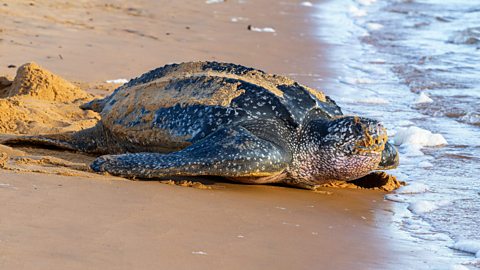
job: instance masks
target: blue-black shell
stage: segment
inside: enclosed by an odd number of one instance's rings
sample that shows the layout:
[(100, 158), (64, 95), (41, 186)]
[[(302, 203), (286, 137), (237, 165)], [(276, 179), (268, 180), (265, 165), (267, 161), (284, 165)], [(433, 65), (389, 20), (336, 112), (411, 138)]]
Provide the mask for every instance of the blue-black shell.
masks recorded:
[(194, 143), (222, 127), (241, 124), (245, 122), (253, 123), (265, 120), (274, 121), (292, 130), (297, 130), (312, 111), (316, 111), (315, 117), (334, 117), (342, 114), (341, 109), (329, 98), (320, 91), (304, 86), (284, 76), (272, 75), (259, 70), (229, 63), (207, 62), (187, 62), (185, 63), (167, 65), (148, 72), (118, 88), (109, 96), (95, 103), (102, 116), (101, 124), (110, 133), (111, 137), (119, 141), (127, 141), (139, 146), (151, 147), (154, 151), (174, 151)]

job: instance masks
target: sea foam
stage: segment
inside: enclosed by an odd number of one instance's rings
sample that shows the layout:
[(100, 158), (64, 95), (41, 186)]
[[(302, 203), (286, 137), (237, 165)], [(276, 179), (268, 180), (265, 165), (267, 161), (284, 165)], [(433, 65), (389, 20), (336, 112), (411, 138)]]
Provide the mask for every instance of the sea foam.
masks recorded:
[(474, 254), (476, 254), (477, 259), (478, 258), (480, 258), (480, 240), (461, 240), (456, 242), (455, 242), (452, 248), (458, 250)]
[(404, 203), (408, 202), (408, 199), (404, 196), (397, 194), (388, 194), (384, 196), (385, 199), (391, 201), (395, 202)]
[(422, 162), (418, 163), (418, 166), (422, 168), (430, 168), (434, 166), (433, 164), (428, 161), (420, 161)]
[(449, 269), (454, 270), (469, 270), (469, 268), (465, 267), (467, 266), (461, 265), (454, 265)]
[[(422, 147), (421, 145), (411, 144), (407, 144), (405, 145), (401, 145), (403, 146), (399, 149), (401, 153), (404, 157), (418, 157), (426, 155), (421, 151)], [(413, 160), (414, 163), (418, 162), (418, 160)]]
[(429, 187), (426, 185), (422, 183), (412, 183), (408, 185), (401, 187), (395, 191), (397, 192), (395, 193), (402, 194), (409, 194), (424, 193), (428, 191), (429, 191)]
[(366, 26), (368, 30), (374, 31), (382, 29), (384, 26), (382, 24), (376, 23), (367, 23)]
[(376, 0), (357, 0), (356, 2), (360, 3), (358, 4), (367, 5), (365, 6), (371, 5), (371, 4), (376, 2)]
[(402, 146), (407, 145), (428, 146), (439, 146), (448, 144), (444, 137), (440, 134), (434, 134), (427, 130), (414, 126), (406, 128), (399, 128), (394, 138), (395, 145)]
[(450, 203), (449, 201), (429, 201), (422, 200), (414, 202), (413, 202), (409, 204), (408, 209), (412, 212), (416, 214), (423, 214), (437, 210), (437, 209)]
[(360, 9), (357, 7), (353, 5), (352, 4), (349, 8), (349, 10), (350, 14), (356, 17), (362, 17), (366, 16), (367, 12), (364, 10)]
[(387, 100), (383, 98), (375, 97), (369, 97), (371, 98), (360, 99), (359, 98), (358, 103), (371, 104), (387, 104), (391, 103)]
[(433, 101), (428, 95), (422, 92), (421, 94), (420, 92), (420, 94), (415, 101), (416, 104), (427, 103), (432, 103)]

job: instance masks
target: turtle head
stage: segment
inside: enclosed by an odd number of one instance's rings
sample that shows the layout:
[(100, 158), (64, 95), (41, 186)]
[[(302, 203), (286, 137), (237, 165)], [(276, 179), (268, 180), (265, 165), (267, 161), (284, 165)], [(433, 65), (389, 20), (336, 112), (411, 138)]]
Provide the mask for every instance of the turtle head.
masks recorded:
[(377, 169), (394, 167), (398, 161), (396, 149), (390, 144), (388, 148), (390, 156), (384, 160), (382, 159), (383, 153), (387, 144), (387, 134), (386, 130), (381, 123), (376, 120), (354, 116), (347, 116), (345, 117), (329, 120), (321, 119), (314, 119), (305, 124), (299, 135), (298, 145), (294, 153), (292, 173), (293, 177), (315, 184), (321, 184), (336, 180), (345, 181), (356, 179), (364, 176), (372, 171)]

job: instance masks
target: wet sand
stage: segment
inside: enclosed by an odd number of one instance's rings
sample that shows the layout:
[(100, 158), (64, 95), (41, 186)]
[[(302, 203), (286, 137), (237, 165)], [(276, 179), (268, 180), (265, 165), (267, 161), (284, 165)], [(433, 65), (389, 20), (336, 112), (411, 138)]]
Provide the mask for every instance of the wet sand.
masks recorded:
[[(162, 184), (158, 182), (138, 182), (91, 174), (66, 176), (55, 162), (39, 164), (43, 173), (22, 172), (18, 170), (0, 170), (0, 232), (0, 267), (7, 269), (309, 269), (388, 269), (407, 264), (408, 248), (392, 241), (388, 228), (391, 217), (390, 204), (384, 201), (382, 191), (327, 188), (319, 193), (282, 187), (237, 185), (221, 183), (210, 185), (211, 189), (196, 189)], [(108, 79), (129, 78), (170, 62), (197, 60), (213, 60), (233, 62), (291, 76), (302, 83), (313, 86), (321, 85), (320, 76), (330, 76), (324, 53), (329, 49), (320, 44), (313, 33), (317, 23), (308, 17), (311, 11), (296, 1), (265, 1), (261, 3), (229, 1), (216, 4), (174, 2), (143, 1), (135, 6), (122, 1), (111, 4), (105, 2), (66, 4), (61, 1), (4, 1), (0, 13), (4, 21), (0, 30), (0, 75), (14, 76), (15, 68), (6, 67), (33, 61), (77, 83), (93, 94), (107, 95), (112, 88), (97, 86)], [(29, 155), (50, 155), (70, 161), (88, 162), (92, 157), (51, 150), (45, 151), (21, 148)], [(273, 27), (276, 33), (248, 31), (248, 24), (258, 28)]]
[(329, 195), (279, 187), (217, 184), (211, 191), (160, 184), (156, 182), (136, 182), (107, 178), (91, 180), (87, 178), (18, 174), (2, 171), (1, 204), (1, 264), (4, 269), (254, 269), (329, 269), (384, 269), (391, 256), (386, 235), (379, 226), (386, 215), (388, 207), (380, 200), (377, 191), (335, 190)]

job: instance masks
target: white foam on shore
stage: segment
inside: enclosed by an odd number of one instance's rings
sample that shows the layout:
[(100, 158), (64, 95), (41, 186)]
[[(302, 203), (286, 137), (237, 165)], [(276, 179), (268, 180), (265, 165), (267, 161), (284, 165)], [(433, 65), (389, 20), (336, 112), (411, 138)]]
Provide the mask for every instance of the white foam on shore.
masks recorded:
[[(394, 138), (392, 137), (396, 134), (396, 130), (392, 129), (387, 129), (387, 134), (389, 138)], [(389, 142), (393, 144), (392, 140), (391, 142), (390, 140)]]
[(480, 240), (462, 240), (455, 242), (452, 248), (458, 250), (470, 253), (475, 254), (477, 258), (480, 257), (480, 256), (478, 256), (480, 253)]
[[(402, 154), (407, 157), (415, 157), (424, 156), (425, 154), (421, 151), (422, 147), (423, 146), (412, 144), (407, 144), (405, 145), (401, 145), (403, 146), (399, 149)], [(415, 162), (419, 161), (417, 160), (413, 161)]]
[(360, 9), (357, 7), (353, 5), (352, 4), (349, 8), (349, 13), (354, 16), (357, 17), (362, 17), (366, 16), (367, 12), (364, 10)]
[(422, 168), (429, 168), (433, 167), (433, 164), (428, 161), (423, 161), (419, 163), (418, 166)]
[(121, 79), (106, 80), (106, 83), (119, 84), (124, 84), (128, 82), (129, 80), (121, 78)]
[(259, 32), (264, 32), (275, 33), (276, 31), (276, 30), (270, 27), (259, 28), (259, 27), (250, 26), (249, 29), (250, 31)]
[(480, 114), (479, 114), (475, 112), (471, 112), (460, 118), (460, 120), (472, 125), (480, 125)]
[(411, 121), (409, 120), (400, 120), (399, 122), (398, 120), (398, 125), (401, 126), (411, 126), (415, 124)]
[(387, 104), (391, 103), (387, 100), (383, 98), (375, 97), (369, 97), (371, 98), (366, 98), (358, 100), (358, 103), (371, 104)]
[(444, 137), (440, 134), (434, 134), (430, 131), (414, 126), (406, 128), (399, 128), (393, 140), (394, 140), (395, 145), (399, 146), (414, 145), (422, 147), (425, 146), (439, 146), (448, 144)]
[(408, 199), (404, 196), (402, 196), (398, 194), (388, 194), (384, 196), (385, 199), (390, 201), (404, 203), (408, 202)]
[(313, 3), (308, 1), (303, 1), (305, 2), (301, 2), (300, 5), (303, 6), (308, 7), (312, 7), (313, 5)]
[(376, 0), (356, 0), (357, 3), (368, 6), (368, 5), (372, 5), (371, 4), (376, 2)]
[(372, 60), (368, 62), (370, 63), (373, 64), (385, 64), (386, 62), (386, 60), (381, 58), (377, 58), (375, 59)]
[(343, 77), (345, 78), (339, 77), (339, 82), (340, 82), (352, 85), (363, 84), (369, 84), (376, 83), (372, 80), (367, 78), (361, 78)]
[(426, 185), (422, 183), (412, 183), (405, 186), (401, 187), (398, 189), (396, 191), (397, 194), (413, 194), (424, 193), (428, 191), (429, 191), (429, 187)]
[(418, 104), (425, 103), (433, 103), (434, 101), (426, 94), (422, 92), (417, 98), (414, 103)]
[(382, 24), (376, 23), (367, 23), (366, 26), (368, 30), (374, 31), (382, 29), (384, 26)]
[(418, 200), (420, 201), (413, 202), (409, 204), (408, 209), (409, 210), (414, 213), (419, 215), (434, 211), (441, 207), (446, 205), (450, 203), (450, 201), (434, 201)]
[(461, 265), (454, 265), (449, 269), (454, 270), (469, 270), (469, 268), (465, 267), (467, 266)]

